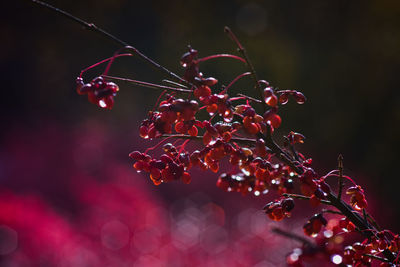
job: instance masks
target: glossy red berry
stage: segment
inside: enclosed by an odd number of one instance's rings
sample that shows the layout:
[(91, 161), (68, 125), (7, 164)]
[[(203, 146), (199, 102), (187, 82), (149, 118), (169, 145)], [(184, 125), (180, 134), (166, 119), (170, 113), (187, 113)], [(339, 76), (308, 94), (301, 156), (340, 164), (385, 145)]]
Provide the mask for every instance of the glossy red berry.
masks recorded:
[(193, 125), (188, 131), (188, 133), (189, 135), (194, 137), (198, 135), (198, 131), (197, 127)]
[(287, 104), (288, 103), (289, 95), (288, 93), (282, 93), (279, 97), (279, 103), (283, 105)]
[(294, 96), (295, 100), (298, 104), (304, 104), (306, 100), (305, 96), (300, 92), (295, 92)]
[(182, 176), (182, 180), (185, 184), (189, 184), (191, 181), (191, 176), (188, 172), (184, 172)]

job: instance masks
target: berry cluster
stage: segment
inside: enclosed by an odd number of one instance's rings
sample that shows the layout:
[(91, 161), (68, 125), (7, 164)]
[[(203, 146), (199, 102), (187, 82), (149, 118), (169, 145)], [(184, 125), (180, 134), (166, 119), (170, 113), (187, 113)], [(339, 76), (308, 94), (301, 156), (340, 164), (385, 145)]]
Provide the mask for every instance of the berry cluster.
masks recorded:
[(77, 87), (76, 89), (78, 94), (82, 95), (87, 94), (89, 102), (90, 102), (102, 108), (108, 109), (112, 109), (114, 102), (114, 98), (119, 90), (119, 88), (114, 82), (106, 81), (100, 76), (95, 78), (89, 83), (84, 83), (81, 77), (76, 78)]
[(317, 214), (316, 214), (312, 217), (309, 220), (303, 227), (304, 233), (309, 236), (314, 237), (316, 237), (321, 230), (322, 228), (323, 225), (324, 227), (327, 223), (327, 220), (325, 219), (321, 213)]
[(357, 186), (353, 186), (347, 189), (346, 194), (350, 195), (351, 196), (350, 201), (351, 205), (357, 210), (361, 210), (367, 207), (367, 202), (365, 198), (364, 191), (359, 185), (355, 185)]
[(265, 205), (263, 209), (270, 219), (274, 220), (275, 221), (280, 221), (285, 217), (290, 217), (290, 213), (293, 209), (295, 206), (294, 200), (291, 198), (282, 198), (269, 203)]
[(189, 133), (192, 136), (197, 136), (198, 131), (197, 127), (202, 127), (201, 122), (194, 119), (199, 107), (198, 101), (192, 100), (177, 99), (173, 96), (167, 95), (166, 100), (162, 101), (159, 106), (158, 111), (154, 111), (149, 112), (149, 117), (145, 120), (142, 123), (139, 130), (141, 137), (146, 139), (160, 137), (164, 134), (171, 134), (173, 129), (178, 133), (183, 134)]
[[(347, 176), (343, 175), (343, 166), (340, 158), (338, 168), (323, 176), (317, 175), (312, 166), (312, 160), (297, 151), (297, 145), (304, 143), (305, 137), (300, 133), (292, 131), (283, 136), (283, 143), (281, 147), (274, 139), (276, 129), (281, 126), (282, 120), (278, 112), (292, 97), (297, 104), (304, 104), (307, 98), (297, 90), (278, 90), (264, 80), (259, 80), (242, 46), (228, 28), (227, 33), (237, 45), (243, 57), (225, 54), (215, 55), (204, 58), (198, 58), (199, 52), (191, 47), (182, 57), (180, 62), (184, 70), (182, 77), (167, 71), (170, 76), (178, 79), (179, 83), (170, 82), (180, 88), (170, 87), (134, 81), (136, 85), (150, 86), (164, 90), (159, 98), (161, 102), (156, 104), (156, 109), (148, 113), (148, 117), (142, 121), (139, 130), (140, 136), (145, 139), (162, 139), (157, 145), (148, 149), (143, 153), (136, 150), (129, 155), (134, 161), (133, 167), (139, 172), (143, 171), (149, 173), (151, 181), (156, 185), (179, 180), (187, 184), (191, 181), (190, 170), (195, 167), (203, 171), (220, 172), (222, 160), (230, 163), (230, 171), (222, 172), (217, 181), (217, 187), (227, 192), (239, 192), (244, 195), (250, 192), (257, 196), (275, 190), (281, 197), (263, 207), (270, 220), (279, 221), (290, 216), (294, 206), (294, 199), (307, 199), (314, 208), (322, 204), (335, 209), (329, 211), (337, 216), (329, 220), (325, 218), (325, 210), (311, 217), (303, 227), (305, 235), (314, 238), (315, 244), (305, 242), (302, 249), (295, 250), (288, 258), (288, 265), (301, 266), (306, 259), (321, 254), (330, 262), (357, 266), (370, 265), (372, 261), (380, 261), (382, 266), (399, 264), (400, 236), (380, 230), (374, 220), (366, 211), (367, 203), (363, 189)], [(224, 57), (235, 59), (246, 63), (250, 71), (239, 75), (226, 86), (217, 87), (218, 79), (206, 77), (200, 71), (200, 63), (207, 60)], [(105, 74), (84, 85), (82, 78), (77, 79), (79, 94), (88, 94), (89, 101), (103, 108), (111, 109), (118, 88)], [(261, 99), (240, 94), (233, 96), (228, 93), (228, 88), (234, 85), (236, 81), (247, 76), (252, 76)], [(364, 239), (345, 248), (347, 235), (357, 233)], [(339, 182), (336, 194), (327, 182), (327, 177), (335, 177)], [(202, 141), (196, 149), (187, 147), (188, 142), (196, 140)], [(342, 191), (347, 180), (353, 184), (342, 198)], [(154, 150), (162, 146), (161, 156), (156, 158)], [(101, 62), (110, 62), (105, 72), (106, 74), (112, 61), (121, 54)], [(164, 144), (166, 139), (178, 139), (171, 143)], [(181, 145), (176, 144), (183, 139)]]
[[(138, 172), (143, 171), (150, 173), (150, 178), (155, 185), (159, 185), (162, 182), (167, 182), (177, 180), (181, 180), (185, 183), (190, 183), (191, 177), (189, 173), (185, 171), (190, 165), (187, 154), (183, 154), (177, 155), (178, 154), (176, 149), (173, 145), (168, 143), (163, 147), (165, 154), (161, 155), (159, 160), (153, 158), (147, 154), (136, 151), (132, 152), (129, 156), (136, 161), (133, 166)], [(172, 159), (176, 157), (176, 160)]]

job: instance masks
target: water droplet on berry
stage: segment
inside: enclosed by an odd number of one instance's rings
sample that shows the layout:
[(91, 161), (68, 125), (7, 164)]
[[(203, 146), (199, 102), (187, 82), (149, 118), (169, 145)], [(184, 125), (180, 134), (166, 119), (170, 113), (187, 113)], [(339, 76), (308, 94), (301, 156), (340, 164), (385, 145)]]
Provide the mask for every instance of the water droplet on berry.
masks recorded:
[(275, 94), (273, 94), (270, 96), (265, 98), (265, 103), (270, 106), (273, 107), (275, 107), (277, 105), (278, 101), (278, 99)]
[(250, 172), (244, 168), (241, 169), (241, 170), (243, 174), (245, 174), (247, 176), (251, 175), (250, 174)]
[(107, 106), (104, 100), (100, 100), (99, 102), (99, 106), (103, 108), (106, 108)]
[(295, 253), (294, 253), (290, 254), (290, 255), (288, 259), (289, 264), (290, 263), (294, 263), (298, 261), (299, 259), (299, 255)]

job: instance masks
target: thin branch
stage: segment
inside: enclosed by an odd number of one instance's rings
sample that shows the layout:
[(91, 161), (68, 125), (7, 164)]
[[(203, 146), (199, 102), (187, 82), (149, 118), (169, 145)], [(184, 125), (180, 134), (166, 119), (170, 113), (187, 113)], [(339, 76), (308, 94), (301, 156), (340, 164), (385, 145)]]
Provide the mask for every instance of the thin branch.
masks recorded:
[(246, 99), (259, 103), (263, 102), (259, 100), (243, 94), (240, 93), (236, 95), (239, 95), (237, 96), (244, 97)]
[(244, 63), (246, 63), (245, 59), (242, 58), (234, 55), (228, 54), (216, 54), (218, 55), (213, 55), (198, 59), (197, 62), (202, 62), (212, 59), (220, 58), (224, 57), (227, 58), (231, 58), (239, 60)]
[(133, 84), (144, 87), (156, 89), (167, 90), (177, 92), (191, 93), (192, 91), (193, 90), (179, 88), (166, 86), (162, 85), (154, 84), (152, 83), (135, 80), (125, 78), (110, 76), (106, 75), (102, 75), (104, 78), (112, 80), (116, 80)]
[(162, 82), (163, 82), (176, 86), (186, 89), (188, 88), (186, 86), (179, 83), (177, 83), (173, 81), (171, 81), (167, 79), (163, 79)]
[(289, 140), (287, 136), (284, 136), (285, 141), (286, 140), (291, 152), (293, 155), (296, 161), (300, 162), (300, 159), (298, 154), (294, 147), (294, 146)]
[(393, 262), (385, 258), (381, 257), (371, 254), (363, 254), (363, 256), (367, 256), (375, 259), (378, 260), (385, 262)]
[[(168, 137), (185, 139), (200, 140), (202, 140), (203, 136), (194, 136), (178, 134), (165, 134), (160, 137)], [(233, 142), (245, 144), (249, 145), (253, 145), (256, 143), (256, 139), (242, 138), (236, 137), (238, 138), (231, 138), (230, 141)]]
[(340, 154), (338, 157), (338, 169), (339, 173), (338, 186), (338, 199), (340, 200), (342, 195), (343, 185), (343, 156)]
[(224, 88), (219, 94), (227, 93), (225, 92), (235, 83), (241, 78), (245, 76), (251, 75), (251, 73), (250, 72), (246, 72), (241, 74), (235, 78), (225, 87)]
[(67, 12), (53, 6), (47, 3), (37, 0), (31, 0), (32, 2), (37, 4), (48, 9), (57, 13), (81, 25), (86, 29), (100, 34), (104, 36), (115, 43), (121, 46), (126, 47), (126, 49), (134, 51), (132, 53), (145, 61), (155, 68), (163, 72), (164, 72), (172, 78), (176, 79), (181, 82), (192, 86), (192, 84), (188, 82), (163, 66), (154, 61), (139, 51), (139, 50), (118, 38), (93, 24), (94, 23), (89, 23)]
[(364, 208), (362, 209), (363, 217), (364, 221), (368, 224), (369, 222), (367, 217), (366, 210)]
[(380, 231), (382, 230), (381, 228), (373, 217), (367, 212), (366, 211), (367, 219), (368, 217), (370, 223), (378, 230), (376, 231)]
[[(289, 197), (297, 199), (306, 200), (310, 200), (311, 197), (306, 196), (298, 194), (294, 194), (285, 193), (281, 194), (286, 197)], [(329, 201), (325, 200), (321, 200), (320, 199), (321, 203), (328, 205), (332, 205), (331, 204)]]
[(82, 77), (85, 72), (104, 63), (112, 60), (119, 57), (129, 56), (133, 56), (132, 54), (128, 53), (124, 54), (119, 54), (112, 57), (110, 57), (101, 61), (98, 62), (82, 70), (80, 74), (80, 77)]
[(252, 75), (255, 85), (258, 90), (260, 95), (260, 99), (262, 102), (264, 110), (265, 111), (267, 107), (265, 102), (263, 101), (264, 99), (264, 95), (263, 90), (260, 85), (258, 81), (258, 78), (255, 70), (249, 58), (245, 49), (234, 34), (229, 27), (225, 26), (224, 30), (235, 44), (237, 45), (238, 49), (238, 51), (242, 56), (245, 60), (248, 67)]

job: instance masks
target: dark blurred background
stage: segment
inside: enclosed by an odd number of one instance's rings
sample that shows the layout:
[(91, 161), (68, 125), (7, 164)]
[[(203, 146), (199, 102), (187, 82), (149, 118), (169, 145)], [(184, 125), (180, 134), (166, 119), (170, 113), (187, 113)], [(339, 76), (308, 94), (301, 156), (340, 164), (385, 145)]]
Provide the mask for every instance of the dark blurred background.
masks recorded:
[[(171, 1), (85, 0), (81, 1), (53, 1), (49, 3), (97, 25), (131, 44), (147, 55), (179, 74), (183, 73), (178, 61), (189, 43), (199, 51), (201, 57), (217, 53), (235, 53), (235, 47), (223, 32), (223, 27), (228, 24), (247, 49), (260, 77), (283, 89), (298, 89), (307, 96), (307, 103), (301, 106), (290, 103), (281, 110), (283, 124), (277, 134), (282, 135), (291, 130), (303, 133), (308, 138), (300, 150), (314, 159), (314, 167), (322, 174), (335, 168), (338, 154), (343, 154), (346, 173), (352, 177), (365, 189), (372, 212), (382, 225), (396, 231), (400, 230), (398, 162), (400, 110), (399, 84), (400, 46), (400, 1)], [(160, 201), (167, 205), (194, 192), (203, 192), (224, 208), (223, 201), (239, 201), (243, 205), (243, 198), (238, 195), (228, 196), (214, 187), (215, 175), (210, 174), (206, 181), (195, 181), (189, 186), (171, 184), (153, 187), (148, 180), (135, 174), (126, 155), (133, 150), (145, 148), (147, 144), (138, 138), (138, 125), (152, 107), (159, 92), (120, 83), (121, 90), (112, 111), (101, 110), (75, 93), (75, 80), (81, 69), (112, 55), (119, 47), (102, 36), (82, 29), (80, 25), (28, 1), (8, 1), (2, 9), (0, 29), (0, 62), (2, 93), (0, 100), (1, 131), (0, 136), (0, 186), (13, 192), (37, 194), (61, 212), (79, 213), (79, 205), (66, 187), (74, 169), (84, 164), (86, 172), (96, 179), (112, 179), (112, 174), (104, 178), (103, 167), (115, 161), (126, 167), (133, 180), (145, 180), (142, 186)], [(111, 73), (119, 76), (159, 83), (164, 76), (136, 58), (121, 58), (112, 66)], [(226, 84), (245, 68), (231, 61), (217, 60), (203, 65), (202, 71)], [(245, 204), (258, 209), (266, 199), (255, 201), (251, 196)], [(241, 83), (234, 89), (252, 95), (251, 86)], [(90, 79), (102, 71), (101, 67), (87, 73), (86, 80)]]

